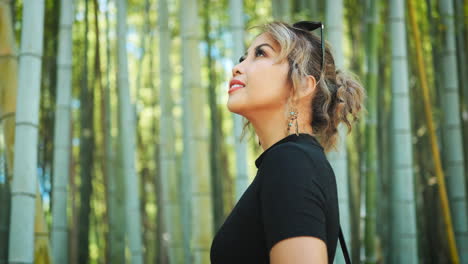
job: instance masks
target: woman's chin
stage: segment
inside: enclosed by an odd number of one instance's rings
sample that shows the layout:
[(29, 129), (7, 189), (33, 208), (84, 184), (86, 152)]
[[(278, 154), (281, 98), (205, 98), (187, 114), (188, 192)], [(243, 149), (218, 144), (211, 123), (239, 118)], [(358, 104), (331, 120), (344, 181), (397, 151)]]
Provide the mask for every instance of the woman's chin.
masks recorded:
[(227, 107), (230, 112), (238, 114), (241, 114), (243, 106), (242, 108), (243, 103), (239, 102), (238, 98), (234, 98), (231, 96), (230, 96), (227, 102)]

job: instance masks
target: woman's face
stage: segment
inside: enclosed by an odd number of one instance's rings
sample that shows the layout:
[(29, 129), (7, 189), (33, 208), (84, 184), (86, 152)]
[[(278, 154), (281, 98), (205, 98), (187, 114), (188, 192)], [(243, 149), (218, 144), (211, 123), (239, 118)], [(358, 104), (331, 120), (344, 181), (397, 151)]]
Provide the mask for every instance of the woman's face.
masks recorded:
[(229, 98), (227, 104), (229, 111), (242, 115), (247, 118), (259, 112), (277, 111), (285, 106), (289, 93), (289, 86), (287, 78), (289, 67), (286, 59), (280, 62), (275, 64), (275, 61), (280, 51), (280, 47), (277, 42), (270, 37), (266, 32), (255, 38), (245, 55), (241, 58), (241, 62), (236, 65), (232, 71), (232, 77), (229, 87)]

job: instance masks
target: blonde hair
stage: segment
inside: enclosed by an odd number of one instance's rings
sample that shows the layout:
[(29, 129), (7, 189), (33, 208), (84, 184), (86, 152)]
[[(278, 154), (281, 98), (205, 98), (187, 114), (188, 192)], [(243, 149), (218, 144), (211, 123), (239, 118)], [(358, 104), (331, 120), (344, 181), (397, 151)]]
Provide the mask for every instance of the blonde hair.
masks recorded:
[[(336, 148), (338, 137), (338, 126), (341, 122), (345, 123), (348, 129), (348, 135), (352, 128), (352, 123), (357, 120), (360, 111), (364, 109), (363, 102), (366, 96), (365, 91), (356, 76), (336, 69), (334, 59), (328, 43), (325, 44), (325, 66), (322, 73), (321, 68), (322, 64), (321, 39), (310, 32), (302, 29), (296, 28), (284, 22), (275, 21), (255, 28), (260, 27), (261, 33), (268, 33), (279, 45), (281, 49), (277, 62), (287, 59), (289, 66), (288, 78), (292, 84), (291, 97), (295, 96), (298, 88), (304, 77), (311, 74), (317, 81), (317, 90), (310, 104), (312, 115), (311, 125), (313, 129), (313, 133), (318, 139), (326, 152)], [(248, 121), (244, 123), (242, 137), (244, 136), (245, 128), (249, 126), (250, 122)]]

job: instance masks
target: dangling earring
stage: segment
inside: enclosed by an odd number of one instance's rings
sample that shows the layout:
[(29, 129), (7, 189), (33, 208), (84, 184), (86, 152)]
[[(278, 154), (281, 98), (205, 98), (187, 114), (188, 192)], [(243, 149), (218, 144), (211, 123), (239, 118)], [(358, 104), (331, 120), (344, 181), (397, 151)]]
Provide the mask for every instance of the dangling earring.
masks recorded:
[(289, 113), (290, 117), (289, 118), (287, 130), (288, 130), (288, 135), (290, 132), (290, 130), (294, 122), (295, 122), (295, 132), (297, 136), (299, 136), (298, 127), (298, 111), (293, 108), (294, 109), (291, 109)]

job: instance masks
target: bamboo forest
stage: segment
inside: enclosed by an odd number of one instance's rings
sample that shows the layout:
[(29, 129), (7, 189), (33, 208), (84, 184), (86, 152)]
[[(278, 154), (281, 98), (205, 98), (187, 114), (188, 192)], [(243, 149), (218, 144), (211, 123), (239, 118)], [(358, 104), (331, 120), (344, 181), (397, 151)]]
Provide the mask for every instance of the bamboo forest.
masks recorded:
[[(257, 34), (257, 27), (273, 21), (322, 21), (323, 38), (332, 49), (337, 67), (354, 73), (366, 91), (365, 109), (349, 134), (342, 123), (339, 128), (339, 148), (326, 154), (336, 176), (340, 221), (352, 263), (468, 263), (468, 196), (468, 0), (59, 0), (0, 0), (0, 264), (96, 264), (107, 263), (210, 264), (210, 244), (216, 233), (256, 175), (255, 159), (264, 152), (252, 127), (241, 137), (245, 118), (228, 110), (226, 106), (232, 70)], [(338, 242), (334, 263), (346, 263)]]

